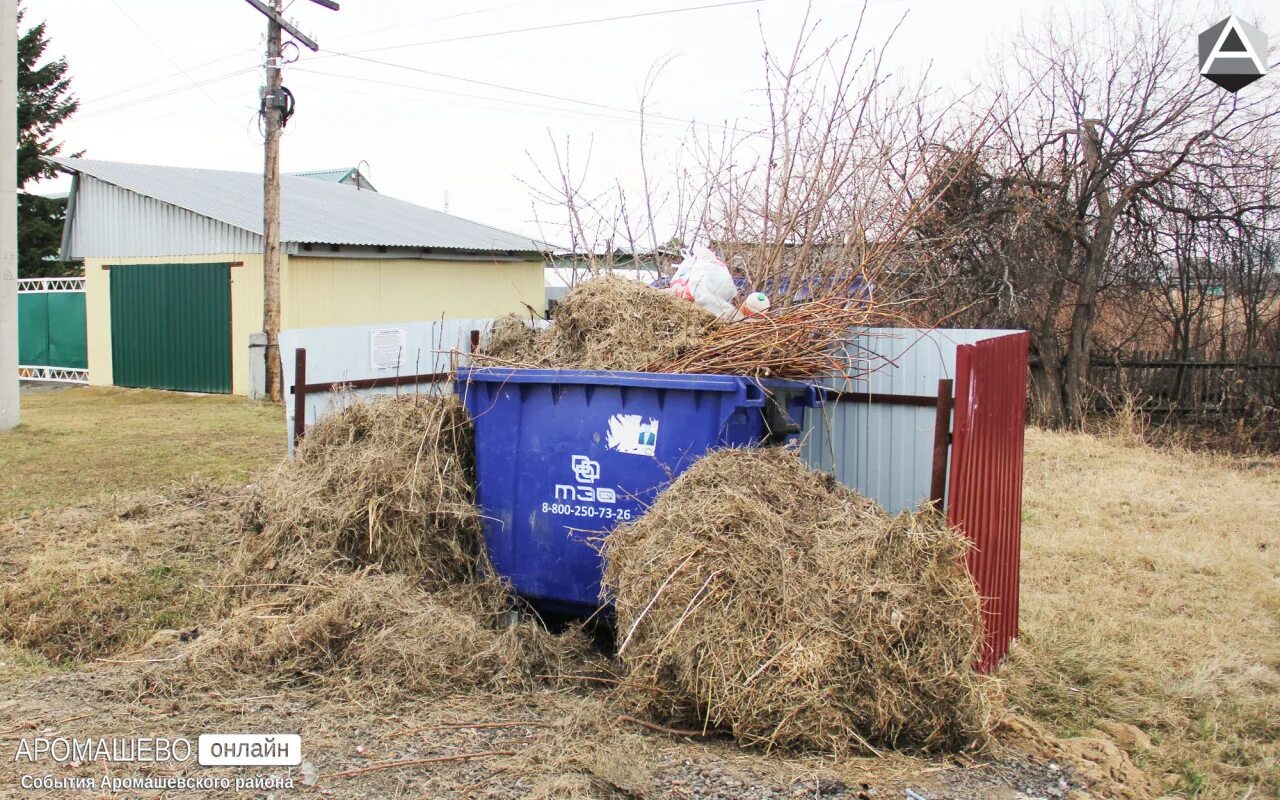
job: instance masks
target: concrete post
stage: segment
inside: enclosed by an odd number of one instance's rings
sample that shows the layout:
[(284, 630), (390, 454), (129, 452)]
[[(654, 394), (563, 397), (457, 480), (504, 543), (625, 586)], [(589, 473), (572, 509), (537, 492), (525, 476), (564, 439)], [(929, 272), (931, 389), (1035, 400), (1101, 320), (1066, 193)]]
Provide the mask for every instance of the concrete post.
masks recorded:
[(270, 398), (267, 387), (267, 347), (268, 339), (265, 332), (252, 332), (249, 337), (249, 386), (248, 395), (251, 400), (266, 400)]
[(16, 0), (0, 0), (0, 431), (9, 430), (20, 423), (18, 364), (17, 267), (17, 176), (16, 159), (17, 137), (16, 125), (17, 67)]

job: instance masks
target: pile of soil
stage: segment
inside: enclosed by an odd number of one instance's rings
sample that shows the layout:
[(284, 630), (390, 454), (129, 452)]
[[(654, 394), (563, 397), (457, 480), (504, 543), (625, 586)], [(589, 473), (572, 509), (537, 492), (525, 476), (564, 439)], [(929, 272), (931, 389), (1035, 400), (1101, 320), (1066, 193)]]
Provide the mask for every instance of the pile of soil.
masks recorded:
[(889, 516), (872, 502), (806, 466), (790, 450), (721, 450), (701, 459), (664, 492), (639, 521), (617, 529), (606, 539), (607, 590), (616, 601), (619, 651), (632, 684), (656, 688), (645, 702), (656, 714), (728, 731), (745, 743), (842, 754), (888, 747), (943, 751), (975, 747), (986, 742), (990, 714), (984, 680), (971, 669), (980, 644), (979, 598), (963, 562), (968, 542), (929, 513)]

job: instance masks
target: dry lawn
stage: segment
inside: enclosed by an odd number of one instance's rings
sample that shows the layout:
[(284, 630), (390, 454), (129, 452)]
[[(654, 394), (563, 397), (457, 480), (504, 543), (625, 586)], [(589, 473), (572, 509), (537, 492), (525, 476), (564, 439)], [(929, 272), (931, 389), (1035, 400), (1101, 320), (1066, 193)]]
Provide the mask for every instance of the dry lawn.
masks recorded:
[[(0, 626), (6, 633), (0, 644), (0, 682), (21, 678), (146, 639), (158, 628), (192, 625), (204, 614), (209, 597), (203, 585), (225, 557), (231, 522), (212, 531), (183, 487), (170, 487), (194, 478), (209, 485), (238, 483), (280, 460), (284, 437), (281, 409), (232, 397), (104, 387), (76, 387), (22, 393), (22, 426), (0, 435)], [(145, 497), (150, 511), (172, 502), (192, 502), (191, 525), (154, 525), (150, 513), (136, 514), (128, 505)], [(23, 582), (14, 580), (15, 572), (30, 570)], [(79, 644), (87, 637), (94, 640), (88, 648)]]
[(127, 492), (155, 488), (196, 474), (214, 481), (239, 481), (281, 459), (284, 443), (284, 418), (279, 406), (250, 402), (242, 398), (108, 387), (78, 387), (55, 391), (22, 393), (22, 426), (0, 436), (0, 520), (34, 508), (75, 504), (103, 492)]
[[(52, 663), (69, 665), (88, 659), (107, 656), (147, 641), (161, 629), (188, 629), (207, 623), (215, 595), (210, 586), (232, 550), (248, 491), (242, 487), (225, 487), (198, 481), (176, 484), (162, 492), (102, 496), (89, 505), (35, 511), (11, 520), (0, 520), (0, 640), (16, 643)], [(28, 672), (41, 663), (27, 656)]]
[[(1012, 710), (1043, 721), (1061, 736), (1080, 735), (1117, 721), (1137, 726), (1155, 741), (1152, 749), (1137, 747), (1138, 761), (1166, 794), (1208, 798), (1280, 798), (1280, 462), (1236, 460), (1150, 448), (1133, 438), (1031, 432), (1027, 441), (1021, 644), (1002, 672)], [(21, 523), (30, 547), (12, 533), (0, 554), (4, 574), (57, 551), (71, 554), (76, 580), (49, 577), (42, 585), (67, 596), (58, 601), (10, 585), (5, 604), (28, 604), (0, 645), (0, 680), (10, 692), (0, 703), (0, 728), (35, 722), (38, 708), (64, 693), (41, 720), (80, 719), (87, 725), (124, 725), (139, 697), (138, 677), (122, 673), (119, 701), (85, 688), (107, 675), (93, 659), (108, 650), (136, 648), (152, 628), (195, 624), (208, 605), (199, 597), (189, 606), (164, 600), (207, 582), (228, 543), (191, 525), (152, 525), (149, 516), (98, 505), (31, 515)], [(25, 428), (0, 436), (0, 519), (47, 505), (75, 506), (107, 489), (121, 492), (154, 491), (194, 473), (216, 480), (238, 481), (279, 460), (280, 410), (234, 399), (108, 389), (77, 389), (24, 396)], [(245, 719), (200, 707), (200, 693), (171, 700), (187, 731)], [(124, 603), (109, 617), (46, 613), (97, 592), (110, 601), (118, 589)], [(36, 646), (36, 622), (42, 641), (92, 629), (107, 649), (21, 648), (14, 641)], [(385, 737), (385, 710), (372, 706), (344, 737)], [(79, 538), (68, 532), (70, 515), (98, 513)], [(471, 710), (474, 719), (496, 714), (513, 697)], [(271, 701), (309, 707), (307, 696), (284, 692)], [(323, 741), (327, 711), (303, 727)], [(719, 765), (738, 751), (726, 745), (705, 755)], [(334, 750), (332, 763), (350, 765), (351, 756)], [(673, 749), (662, 758), (685, 759), (690, 751)], [(152, 734), (161, 720), (142, 719)], [(579, 779), (599, 781), (595, 767)], [(485, 775), (452, 777), (483, 782)], [(275, 720), (278, 708), (261, 711)], [(994, 796), (977, 790), (964, 796)]]
[(1079, 734), (1108, 719), (1131, 723), (1151, 735), (1156, 747), (1138, 760), (1165, 791), (1207, 798), (1280, 797), (1280, 500), (1280, 463), (1261, 461), (1246, 463), (1205, 455), (1152, 449), (1126, 437), (1047, 433), (1028, 431), (1022, 570), (1022, 644), (1004, 671), (1012, 704), (1025, 713), (1045, 721), (1062, 734)]

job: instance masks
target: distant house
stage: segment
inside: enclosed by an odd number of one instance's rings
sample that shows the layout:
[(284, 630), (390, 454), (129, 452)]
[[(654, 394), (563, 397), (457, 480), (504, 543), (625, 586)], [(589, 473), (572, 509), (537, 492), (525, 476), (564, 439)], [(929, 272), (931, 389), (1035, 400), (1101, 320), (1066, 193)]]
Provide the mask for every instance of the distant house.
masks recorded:
[[(85, 260), (89, 383), (243, 394), (249, 390), (249, 335), (262, 329), (262, 178), (254, 173), (58, 158), (54, 161), (73, 178), (60, 256)], [(303, 176), (282, 176), (281, 328), (295, 328), (495, 316), (544, 303), (542, 242), (398, 200), (365, 188)]]
[(362, 190), (377, 191), (369, 181), (360, 171), (357, 167), (325, 170), (318, 170), (286, 173), (293, 176), (309, 178), (352, 186)]

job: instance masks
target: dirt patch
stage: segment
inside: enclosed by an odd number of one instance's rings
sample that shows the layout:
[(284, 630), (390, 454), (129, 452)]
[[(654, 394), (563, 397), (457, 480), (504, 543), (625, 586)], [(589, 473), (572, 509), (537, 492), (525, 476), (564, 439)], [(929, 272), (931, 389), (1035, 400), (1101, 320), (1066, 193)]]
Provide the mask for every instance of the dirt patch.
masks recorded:
[(996, 726), (995, 733), (1002, 743), (1023, 753), (1048, 761), (1068, 765), (1073, 769), (1074, 777), (1095, 796), (1117, 800), (1151, 800), (1154, 796), (1147, 776), (1116, 743), (1106, 738), (1084, 737), (1057, 739), (1031, 720), (1014, 715), (1006, 715)]
[[(56, 775), (101, 777), (108, 766), (113, 776), (178, 774), (247, 778), (259, 774), (294, 780), (295, 789), (276, 791), (276, 797), (320, 795), (337, 799), (403, 797), (516, 799), (529, 797), (652, 800), (788, 800), (799, 797), (850, 800), (902, 797), (908, 787), (925, 797), (964, 800), (1013, 800), (1025, 796), (1052, 797), (1050, 790), (1070, 785), (1045, 765), (1013, 757), (983, 758), (956, 763), (896, 755), (838, 760), (745, 750), (726, 737), (690, 740), (658, 734), (617, 719), (618, 708), (604, 693), (561, 689), (478, 691), (408, 703), (404, 697), (354, 696), (335, 703), (332, 691), (244, 684), (211, 692), (159, 695), (138, 682), (138, 664), (51, 675), (7, 686), (10, 695), (0, 703), (0, 727), (11, 737), (0, 745), (0, 794), (18, 793), (18, 778), (31, 767), (12, 756), (18, 737), (51, 736), (184, 736), (227, 731), (299, 731), (305, 767), (204, 767), (169, 762), (143, 766), (93, 763), (57, 765)], [(219, 797), (261, 798), (266, 791), (218, 792)], [(165, 797), (198, 799), (211, 796), (206, 792), (164, 792)]]
[(721, 450), (700, 460), (663, 493), (639, 521), (615, 530), (606, 541), (607, 585), (617, 604), (619, 651), (634, 683), (655, 688), (647, 705), (671, 717), (697, 720), (699, 726), (728, 728), (741, 742), (845, 754), (881, 746), (942, 750), (972, 748), (983, 743), (989, 720), (984, 682), (971, 669), (979, 645), (978, 596), (963, 564), (967, 541), (926, 514), (889, 516), (868, 500), (807, 467), (790, 450)]

